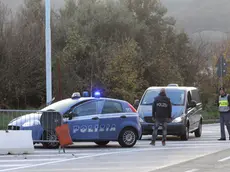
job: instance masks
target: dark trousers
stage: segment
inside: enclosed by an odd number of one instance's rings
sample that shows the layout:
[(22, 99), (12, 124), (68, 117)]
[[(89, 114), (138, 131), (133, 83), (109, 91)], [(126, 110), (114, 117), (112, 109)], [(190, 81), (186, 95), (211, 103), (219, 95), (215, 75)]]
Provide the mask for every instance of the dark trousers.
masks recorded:
[(229, 135), (230, 137), (230, 112), (226, 112), (228, 113), (220, 113), (220, 126), (221, 138), (225, 138), (224, 139), (226, 138), (225, 129), (225, 124)]
[(158, 131), (160, 126), (162, 126), (162, 133), (163, 137), (162, 135), (162, 141), (166, 141), (167, 131), (167, 121), (160, 121), (156, 120), (152, 135), (152, 142), (155, 142), (158, 135)]

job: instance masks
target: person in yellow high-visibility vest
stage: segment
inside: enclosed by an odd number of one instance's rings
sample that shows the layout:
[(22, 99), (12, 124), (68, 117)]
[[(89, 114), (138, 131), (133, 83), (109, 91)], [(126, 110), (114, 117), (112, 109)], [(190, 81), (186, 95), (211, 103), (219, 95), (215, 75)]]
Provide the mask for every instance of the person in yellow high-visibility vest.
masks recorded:
[(225, 88), (221, 87), (219, 91), (220, 91), (218, 106), (219, 106), (220, 118), (220, 129), (221, 135), (220, 139), (217, 139), (221, 141), (222, 140), (226, 140), (225, 129), (225, 124), (228, 131), (229, 137), (229, 141), (230, 139), (230, 98), (229, 94), (226, 94)]

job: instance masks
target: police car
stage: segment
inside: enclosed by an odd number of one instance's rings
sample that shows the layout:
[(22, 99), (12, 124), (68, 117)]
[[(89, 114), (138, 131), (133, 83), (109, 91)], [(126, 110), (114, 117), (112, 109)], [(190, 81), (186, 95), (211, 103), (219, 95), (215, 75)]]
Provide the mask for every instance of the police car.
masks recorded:
[[(110, 98), (106, 98), (100, 97), (100, 93), (96, 91), (94, 97), (81, 97), (79, 93), (74, 93), (71, 98), (65, 99), (52, 104), (48, 106), (40, 111), (55, 111), (60, 113), (63, 117), (63, 121), (68, 124), (71, 138), (72, 138), (73, 142), (94, 142), (98, 145), (102, 146), (107, 144), (111, 141), (118, 141), (122, 147), (133, 147), (142, 134), (140, 120), (139, 116), (134, 107), (127, 102), (123, 100), (114, 99)], [(50, 132), (47, 134), (43, 129), (40, 122), (41, 112), (38, 112), (19, 117), (11, 121), (8, 125), (8, 129), (15, 128), (19, 130), (32, 130), (32, 135), (34, 142), (37, 142), (42, 143), (44, 147), (49, 148), (54, 148), (58, 147), (58, 143), (52, 142), (47, 142), (49, 140), (57, 140), (56, 132)], [(42, 142), (43, 140), (45, 134), (46, 142)]]

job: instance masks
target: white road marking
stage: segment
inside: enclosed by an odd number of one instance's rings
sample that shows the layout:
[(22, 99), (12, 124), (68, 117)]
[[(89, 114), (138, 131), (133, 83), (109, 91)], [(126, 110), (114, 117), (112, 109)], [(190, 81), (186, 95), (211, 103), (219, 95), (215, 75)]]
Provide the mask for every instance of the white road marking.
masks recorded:
[[(103, 167), (89, 168), (85, 167), (87, 168), (79, 168), (63, 169), (42, 169), (42, 171), (42, 172), (59, 171), (63, 172), (64, 171), (98, 171), (107, 170), (105, 171), (111, 170), (111, 168), (112, 167)], [(120, 170), (124, 171), (129, 170), (133, 170), (134, 168), (134, 167), (113, 167), (112, 169), (114, 170)], [(146, 166), (142, 167), (136, 167), (135, 166), (135, 170), (138, 169), (148, 169), (148, 170), (154, 167), (152, 166)], [(40, 172), (41, 170), (37, 170), (39, 169), (35, 170), (30, 170), (30, 172)]]
[[(177, 147), (180, 146), (186, 147), (187, 146), (201, 147), (205, 146), (206, 148), (206, 146), (215, 147), (216, 146), (217, 147), (221, 145), (219, 144), (214, 144), (216, 143), (210, 144), (201, 144), (197, 143), (191, 144), (175, 144), (177, 145), (171, 144), (166, 142), (166, 146), (170, 147), (177, 146)], [(149, 147), (149, 145), (141, 145), (141, 147)], [(156, 146), (159, 145), (161, 146), (161, 143), (157, 143), (156, 141)], [(228, 143), (224, 144), (229, 147), (230, 147), (230, 144)]]
[(61, 157), (66, 156), (64, 157), (77, 156), (85, 156), (90, 154), (86, 154), (74, 153), (75, 154), (71, 153), (67, 153), (65, 154), (38, 154), (32, 155), (34, 154), (29, 155), (31, 154), (25, 155), (8, 155), (0, 156), (0, 160), (2, 158), (18, 158), (16, 157), (20, 158), (27, 157), (27, 158), (34, 157)]
[(213, 154), (218, 152), (221, 150), (216, 150), (216, 151), (200, 155), (196, 156), (195, 157), (184, 160), (179, 161), (175, 163), (172, 163), (158, 167), (153, 170), (151, 170), (151, 172), (157, 170), (158, 170), (172, 166), (178, 165), (182, 163), (194, 160), (200, 158)]
[[(25, 158), (38, 157), (44, 157), (49, 160), (53, 160), (51, 159), (48, 159), (47, 157), (57, 157), (74, 158), (81, 156), (88, 156), (97, 154), (102, 151), (97, 150), (93, 152), (95, 153), (79, 153), (73, 150), (70, 151), (72, 152), (60, 153), (62, 154), (55, 153), (57, 154), (47, 154), (51, 151), (42, 151), (46, 154), (41, 154), (29, 155), (31, 154), (25, 155), (6, 155), (0, 156), (0, 161), (1, 163), (1, 159), (6, 158), (22, 158), (27, 157)], [(151, 146), (149, 145), (142, 145), (141, 148), (136, 147), (136, 148), (132, 150), (137, 151), (141, 150), (140, 151), (144, 149), (150, 149), (155, 151), (166, 150), (181, 149), (181, 147), (179, 147), (176, 145), (166, 145), (166, 147), (162, 147), (160, 143), (158, 147), (157, 143), (156, 146), (151, 148)], [(115, 150), (112, 152), (119, 152), (117, 153), (126, 152), (130, 150), (131, 149), (124, 149), (126, 148), (121, 149), (117, 149), (112, 148), (114, 149), (105, 149), (103, 150), (108, 152), (108, 153), (113, 150)], [(194, 145), (192, 144), (187, 146), (185, 145), (182, 146), (185, 147), (189, 149), (193, 149), (194, 147)], [(217, 145), (208, 145), (205, 147), (220, 147)], [(199, 148), (198, 147), (202, 148), (203, 147), (197, 146), (195, 147)], [(143, 147), (147, 147), (148, 148), (143, 148)], [(27, 160), (29, 159), (25, 159), (25, 161)], [(51, 152), (53, 153), (52, 150)], [(230, 148), (230, 145), (229, 146)]]
[[(100, 162), (100, 164), (105, 165), (111, 165), (109, 164), (113, 165), (117, 165), (117, 164), (121, 165), (122, 163), (119, 161), (115, 161), (111, 162)], [(90, 165), (90, 166), (94, 165), (98, 165), (98, 162), (80, 162), (80, 161), (76, 164), (81, 165)], [(138, 164), (136, 161), (135, 165), (140, 164), (150, 164), (154, 163), (159, 162), (158, 160), (155, 160), (151, 161), (140, 161)], [(133, 166), (133, 161), (126, 161), (123, 163), (128, 164), (132, 164)]]
[[(167, 142), (165, 147), (162, 147), (161, 143), (156, 143), (156, 145), (157, 146), (153, 147), (149, 145), (138, 145), (134, 148), (131, 148), (131, 149), (139, 151), (138, 150), (148, 149), (150, 148), (157, 151), (157, 150), (178, 149), (178, 148), (181, 149), (181, 146), (188, 148), (194, 148), (194, 145), (197, 148), (202, 148), (203, 146), (208, 147), (218, 147), (220, 146), (215, 144), (213, 145), (208, 144), (202, 145), (190, 144), (186, 146), (186, 145), (181, 144), (177, 145), (171, 145), (169, 142), (167, 145)], [(112, 152), (110, 151), (117, 152), (125, 152), (130, 150), (130, 148), (116, 148), (108, 149), (104, 148), (106, 149), (94, 150), (92, 151), (94, 152), (88, 153), (89, 152), (84, 153), (80, 153), (76, 152), (78, 150), (72, 149), (68, 151), (68, 149), (64, 155), (64, 153), (58, 154), (59, 153), (54, 154), (50, 154), (48, 155), (55, 156), (59, 156), (66, 155), (66, 156), (74, 154), (72, 155), (77, 156), (85, 156), (97, 154), (101, 152), (102, 151), (106, 153), (107, 152)], [(37, 154), (35, 155), (24, 155), (27, 156), (41, 156), (41, 157), (45, 154)], [(10, 155), (7, 155), (3, 157), (6, 157)], [(230, 146), (228, 143), (227, 145), (230, 147)], [(48, 156), (46, 153), (45, 156)], [(142, 148), (145, 147), (147, 148)], [(43, 152), (45, 153), (45, 151)], [(139, 147), (140, 146), (142, 147)]]
[[(60, 160), (48, 162), (37, 164), (30, 165), (21, 167), (13, 168), (6, 169), (0, 170), (0, 172), (10, 171), (24, 169), (36, 167), (48, 165), (60, 163), (73, 161), (76, 160), (91, 158), (96, 157), (102, 156), (111, 155), (122, 153), (130, 153), (144, 151), (150, 151), (163, 150), (172, 149), (172, 148), (157, 148), (159, 149), (153, 148), (144, 148), (140, 149), (136, 149), (127, 151), (119, 151), (115, 152), (101, 153), (93, 155), (83, 156), (81, 157), (71, 158)], [(180, 161), (176, 163), (173, 163), (153, 169), (155, 170), (168, 167), (170, 166), (179, 164), (184, 162), (193, 160), (216, 152), (219, 152), (219, 150), (217, 151), (213, 151), (215, 152), (208, 153), (194, 157), (195, 158), (185, 159)], [(181, 147), (173, 147), (174, 150), (175, 149), (181, 149)], [(194, 147), (187, 147), (187, 149), (189, 148), (194, 149)]]
[[(198, 143), (200, 143), (198, 144), (203, 143), (210, 143), (210, 140), (190, 140), (190, 142), (189, 143), (187, 142), (183, 142), (186, 144), (187, 143), (190, 144), (195, 143), (193, 144)], [(224, 144), (230, 143), (226, 141), (219, 142), (221, 141), (216, 140), (212, 140), (211, 143), (215, 143)], [(173, 141), (171, 142), (172, 141), (168, 141), (170, 144), (170, 142), (174, 144), (179, 144), (181, 143), (177, 143)]]
[(2, 166), (2, 168), (7, 167), (17, 167), (24, 166), (28, 166), (30, 164), (11, 164), (7, 165), (0, 165), (0, 169)]
[[(35, 150), (35, 154), (44, 153), (48, 154), (49, 153), (54, 153), (56, 154), (60, 151), (56, 150), (52, 150), (54, 151), (48, 150)], [(68, 152), (69, 150), (73, 150), (78, 148), (69, 148), (64, 151)], [(85, 155), (88, 154), (86, 155), (91, 154), (93, 153), (78, 153), (81, 155)], [(88, 149), (85, 149), (82, 151), (86, 150), (90, 150)], [(99, 150), (104, 150), (102, 149), (96, 149)], [(114, 147), (113, 149), (115, 149)]]
[(14, 160), (10, 159), (6, 160), (0, 160), (0, 163), (4, 163), (19, 162), (31, 162), (46, 161), (53, 161), (66, 160), (66, 158), (58, 158), (54, 159), (22, 159)]
[(218, 161), (218, 162), (222, 162), (230, 159), (230, 156), (219, 160)]
[[(70, 152), (58, 154), (59, 153), (53, 154), (41, 154), (29, 155), (31, 154), (25, 155), (8, 155), (0, 156), (0, 161), (1, 163), (1, 159), (6, 158), (10, 160), (10, 158), (24, 158), (19, 161), (28, 161), (29, 159), (29, 158), (38, 157), (40, 157), (39, 158), (35, 160), (31, 160), (32, 161), (36, 161), (36, 160), (40, 161), (50, 160), (48, 161), (54, 160), (58, 160), (68, 158), (74, 158), (82, 156), (96, 155), (94, 154), (100, 153), (97, 151), (93, 153), (86, 153)], [(137, 150), (137, 151), (145, 149), (148, 149), (142, 147), (147, 147), (153, 149), (151, 150), (157, 151), (168, 150), (181, 149), (181, 147), (179, 147), (179, 148), (175, 146), (167, 145), (166, 147), (162, 147), (160, 143), (159, 147), (157, 144), (156, 146), (151, 148), (151, 146), (149, 145), (142, 146), (141, 148), (135, 148), (134, 151)], [(122, 148), (124, 149), (115, 149), (115, 151), (120, 153), (123, 152), (128, 152), (126, 151), (131, 149), (126, 149)], [(190, 150), (194, 148), (194, 145), (188, 146), (183, 146), (187, 148)], [(220, 147), (217, 145), (208, 145), (210, 146), (205, 146), (208, 147)], [(113, 149), (107, 150), (109, 149), (103, 149), (107, 152), (111, 152), (109, 151)], [(48, 159), (49, 157), (51, 158), (55, 157), (57, 158), (52, 159)], [(196, 148), (203, 148), (198, 146), (197, 146)], [(46, 158), (43, 160), (42, 159), (42, 157)], [(25, 158), (27, 158), (28, 159), (24, 159)], [(38, 160), (39, 159), (40, 159), (42, 160)]]
[(187, 172), (192, 172), (199, 171), (199, 169), (191, 169), (193, 170), (184, 171)]
[[(226, 141), (210, 140), (189, 140), (189, 142), (183, 141), (175, 142), (178, 140), (174, 140), (170, 141), (172, 140), (168, 140), (165, 142), (175, 145), (177, 145), (186, 144), (184, 145), (189, 144), (195, 144), (199, 143), (197, 144), (213, 143), (223, 144), (227, 144), (230, 142)], [(149, 142), (152, 140), (144, 140), (146, 139), (142, 140), (142, 142)], [(161, 140), (157, 140), (156, 143), (159, 142), (160, 144)]]

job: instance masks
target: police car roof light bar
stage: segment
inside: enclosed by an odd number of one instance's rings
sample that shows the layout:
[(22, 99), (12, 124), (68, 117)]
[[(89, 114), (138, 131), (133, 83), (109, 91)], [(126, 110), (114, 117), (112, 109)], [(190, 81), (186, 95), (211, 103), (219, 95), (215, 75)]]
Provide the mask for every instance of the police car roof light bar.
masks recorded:
[(82, 95), (78, 92), (74, 92), (76, 93), (73, 93), (71, 97), (74, 98), (80, 98), (81, 96)]
[(84, 91), (83, 93), (83, 97), (89, 97), (89, 92), (88, 91)]
[(168, 87), (179, 87), (179, 85), (177, 84), (168, 84)]
[(95, 97), (98, 98), (101, 96), (100, 92), (98, 91), (97, 90), (94, 94)]

